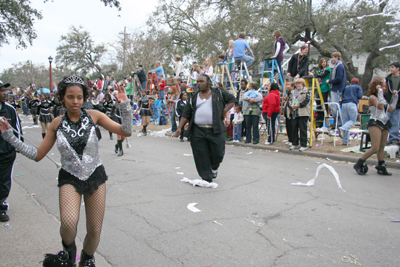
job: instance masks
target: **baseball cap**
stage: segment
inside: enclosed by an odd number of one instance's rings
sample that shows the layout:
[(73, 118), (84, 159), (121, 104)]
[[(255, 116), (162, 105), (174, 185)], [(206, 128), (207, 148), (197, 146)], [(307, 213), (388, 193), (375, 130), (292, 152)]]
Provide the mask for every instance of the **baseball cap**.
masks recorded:
[(0, 79), (0, 87), (4, 87), (3, 86), (7, 88), (8, 87), (10, 86), (10, 83), (8, 83), (4, 84)]
[(359, 84), (359, 79), (355, 78), (354, 77), (351, 81), (351, 83)]

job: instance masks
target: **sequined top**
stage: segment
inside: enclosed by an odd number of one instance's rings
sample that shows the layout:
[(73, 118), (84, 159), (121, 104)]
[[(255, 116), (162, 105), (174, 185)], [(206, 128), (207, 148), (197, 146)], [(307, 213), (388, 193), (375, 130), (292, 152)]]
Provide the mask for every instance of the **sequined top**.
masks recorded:
[(95, 131), (95, 125), (90, 116), (86, 111), (82, 109), (80, 117), (78, 121), (74, 122), (69, 119), (66, 112), (56, 130), (57, 142), (57, 147), (61, 155), (61, 159), (62, 169), (74, 176), (83, 181), (87, 180), (94, 171), (98, 167), (102, 164), (99, 157), (98, 148), (98, 140)]
[(44, 100), (43, 102), (42, 100), (38, 106), (39, 109), (40, 107), (40, 115), (50, 115), (50, 109), (53, 105), (53, 102), (49, 100)]

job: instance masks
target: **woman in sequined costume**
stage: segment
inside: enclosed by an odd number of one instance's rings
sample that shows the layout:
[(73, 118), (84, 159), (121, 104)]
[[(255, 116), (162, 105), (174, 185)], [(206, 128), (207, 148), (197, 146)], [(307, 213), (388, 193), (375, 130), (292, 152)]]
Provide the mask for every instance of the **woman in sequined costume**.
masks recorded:
[(143, 127), (142, 131), (144, 136), (148, 135), (147, 134), (147, 132), (146, 128), (148, 125), (150, 121), (151, 112), (150, 107), (150, 99), (153, 100), (154, 100), (154, 98), (148, 96), (146, 91), (142, 91), (142, 95), (138, 103), (138, 106), (134, 114), (135, 115), (137, 114), (140, 109), (139, 115), (142, 117), (142, 123)]
[(58, 178), (61, 227), (60, 232), (64, 249), (56, 255), (46, 254), (43, 265), (47, 267), (60, 266), (75, 266), (76, 252), (75, 238), (76, 236), (82, 197), (85, 201), (87, 233), (83, 245), (79, 267), (95, 266), (93, 256), (99, 243), (105, 208), (106, 190), (105, 182), (107, 177), (98, 152), (98, 141), (95, 131), (95, 125), (99, 125), (110, 131), (123, 136), (130, 136), (132, 132), (132, 110), (124, 89), (115, 84), (115, 88), (120, 93), (118, 98), (121, 102), (121, 115), (126, 123), (118, 124), (99, 111), (80, 109), (88, 96), (88, 89), (81, 77), (73, 75), (63, 79), (58, 85), (58, 98), (63, 104), (67, 110), (65, 114), (54, 119), (50, 126), (47, 134), (37, 149), (20, 141), (14, 134), (7, 121), (0, 123), (0, 129), (3, 139), (13, 145), (20, 153), (33, 160), (39, 161), (48, 153), (56, 142), (60, 152), (62, 165)]
[(40, 123), (42, 128), (42, 136), (43, 140), (46, 134), (46, 133), (49, 129), (50, 124), (53, 120), (51, 112), (52, 112), (53, 102), (49, 99), (49, 95), (47, 94), (42, 94), (44, 93), (40, 94), (40, 102), (37, 107), (38, 108), (39, 118)]
[(371, 116), (368, 124), (368, 128), (371, 141), (371, 148), (364, 153), (364, 154), (357, 162), (354, 166), (354, 168), (359, 175), (365, 175), (368, 170), (367, 164), (365, 162), (372, 154), (377, 153), (378, 164), (375, 168), (377, 169), (377, 173), (381, 175), (393, 175), (387, 171), (384, 159), (384, 149), (387, 139), (391, 123), (388, 116), (388, 112), (392, 113), (396, 107), (398, 96), (398, 91), (392, 91), (393, 95), (390, 105), (384, 98), (384, 94), (387, 90), (387, 86), (382, 78), (375, 78), (369, 85), (369, 96), (370, 94), (369, 103)]

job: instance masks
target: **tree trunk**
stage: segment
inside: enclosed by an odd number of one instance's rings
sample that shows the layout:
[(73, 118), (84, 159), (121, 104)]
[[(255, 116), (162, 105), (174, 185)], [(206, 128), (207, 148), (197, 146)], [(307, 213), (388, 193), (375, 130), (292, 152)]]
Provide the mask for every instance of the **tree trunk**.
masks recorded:
[(363, 88), (364, 93), (367, 93), (368, 89), (368, 85), (371, 81), (372, 79), (374, 67), (373, 66), (372, 61), (379, 56), (379, 50), (374, 50), (372, 51), (371, 51), (367, 58), (365, 66), (364, 73), (362, 77), (360, 86)]

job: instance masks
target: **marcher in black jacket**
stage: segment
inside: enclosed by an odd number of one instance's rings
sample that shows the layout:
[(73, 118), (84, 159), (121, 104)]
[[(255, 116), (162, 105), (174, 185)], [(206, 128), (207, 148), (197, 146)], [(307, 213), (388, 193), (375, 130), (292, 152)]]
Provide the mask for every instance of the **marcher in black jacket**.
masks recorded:
[[(5, 202), (9, 194), (11, 187), (12, 171), (14, 163), (16, 156), (16, 151), (14, 147), (3, 139), (0, 134), (0, 222), (4, 222), (9, 220), (9, 217), (6, 213), (8, 209), (8, 204)], [(12, 127), (17, 130), (21, 134), (14, 134), (22, 140), (22, 133), (20, 119), (18, 116), (17, 112), (7, 101), (7, 96), (6, 87), (10, 87), (10, 83), (4, 84), (0, 81), (0, 117), (7, 120)]]
[[(187, 97), (187, 93), (185, 91), (180, 94), (178, 102), (176, 104), (176, 116), (178, 117), (179, 123), (180, 123), (182, 116), (183, 113), (185, 108), (188, 103)], [(183, 137), (185, 133), (185, 131), (183, 127), (180, 136), (180, 141), (183, 142)]]
[(303, 45), (300, 49), (300, 52), (293, 55), (290, 60), (288, 64), (288, 77), (292, 77), (296, 79), (301, 77), (308, 76), (309, 57), (307, 56), (309, 49), (307, 45)]
[(143, 65), (139, 65), (139, 68), (137, 72), (135, 74), (133, 71), (131, 72), (132, 76), (135, 75), (137, 75), (139, 79), (139, 81), (141, 84), (142, 91), (143, 90), (147, 90), (147, 80), (146, 73), (142, 66)]
[(210, 182), (217, 177), (219, 166), (223, 159), (225, 151), (225, 126), (223, 121), (227, 112), (233, 107), (236, 100), (234, 95), (221, 88), (211, 88), (211, 78), (206, 74), (201, 74), (197, 79), (199, 91), (193, 94), (185, 108), (178, 128), (174, 137), (178, 137), (187, 121), (190, 121), (188, 130), (193, 154), (197, 170), (200, 177), (205, 181)]

